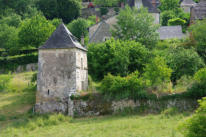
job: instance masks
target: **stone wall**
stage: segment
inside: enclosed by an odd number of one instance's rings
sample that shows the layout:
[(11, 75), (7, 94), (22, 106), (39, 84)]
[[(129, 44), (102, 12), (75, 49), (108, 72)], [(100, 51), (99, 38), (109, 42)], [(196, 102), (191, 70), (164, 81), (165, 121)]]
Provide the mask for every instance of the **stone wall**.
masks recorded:
[(45, 49), (39, 50), (39, 58), (37, 82), (37, 87), (36, 100), (35, 111), (38, 113), (48, 113), (59, 112), (64, 113), (66, 114), (68, 110), (68, 100), (71, 95), (76, 94), (77, 94), (77, 91), (84, 90), (86, 90), (88, 85), (88, 79), (87, 58), (87, 54), (85, 51), (74, 48), (69, 48), (71, 49)]
[(109, 101), (104, 101), (100, 98), (96, 98), (98, 99), (90, 100), (91, 101), (75, 100), (71, 101), (72, 106), (71, 106), (69, 111), (70, 111), (69, 115), (71, 114), (74, 116), (80, 117), (85, 116), (96, 116), (108, 114), (113, 114), (120, 113), (126, 109), (131, 109), (135, 111), (136, 112), (155, 113), (159, 113), (163, 110), (169, 108), (174, 107), (178, 108), (179, 111), (192, 111), (196, 109), (198, 105), (197, 101), (192, 99), (178, 99), (158, 100), (139, 100), (135, 101), (131, 100)]

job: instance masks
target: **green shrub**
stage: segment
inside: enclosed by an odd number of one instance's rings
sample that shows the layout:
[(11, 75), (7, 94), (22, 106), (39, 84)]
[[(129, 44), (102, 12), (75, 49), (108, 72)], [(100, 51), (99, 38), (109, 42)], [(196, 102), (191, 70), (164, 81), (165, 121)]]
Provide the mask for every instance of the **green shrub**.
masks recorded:
[(166, 82), (170, 81), (170, 77), (172, 72), (172, 68), (171, 70), (166, 64), (163, 58), (159, 57), (155, 57), (151, 62), (152, 63), (147, 64), (144, 70), (144, 74), (143, 75), (144, 79), (146, 79), (150, 82), (150, 86), (157, 86), (161, 84), (162, 82)]
[(191, 49), (185, 49), (182, 47), (179, 46), (175, 47), (171, 47), (167, 50), (165, 50), (165, 53), (164, 58), (167, 64), (173, 71), (171, 78), (171, 79), (174, 83), (183, 76), (185, 75), (192, 76), (201, 68), (203, 68), (205, 65), (204, 61), (201, 58), (197, 53), (195, 50)]
[(195, 72), (194, 79), (199, 83), (203, 82), (206, 83), (206, 68), (204, 68), (200, 69), (196, 74)]
[(106, 15), (108, 12), (109, 11), (108, 8), (104, 7), (101, 7), (100, 10), (101, 15)]
[(139, 73), (137, 71), (131, 74), (126, 77), (116, 76), (112, 76), (114, 75), (109, 74), (102, 80), (101, 89), (102, 93), (108, 97), (110, 98), (121, 99), (125, 98), (129, 99), (146, 98), (148, 97), (146, 91), (144, 90), (145, 88), (146, 83), (143, 79), (139, 77)]
[(184, 136), (187, 137), (205, 137), (206, 133), (206, 112), (205, 114), (206, 106), (206, 98), (202, 98), (204, 99), (200, 101), (199, 100), (200, 106), (196, 112), (193, 116), (185, 120), (181, 123), (180, 122), (179, 129)]
[(162, 27), (163, 26), (167, 26), (168, 24), (168, 20), (175, 18), (175, 13), (172, 11), (169, 10), (161, 12), (160, 16), (161, 20)]
[(6, 90), (7, 87), (10, 80), (11, 80), (12, 76), (9, 74), (7, 75), (0, 75), (0, 92)]
[(190, 33), (192, 34), (190, 38), (192, 42), (192, 40), (194, 41), (194, 45), (198, 53), (204, 60), (206, 63), (206, 36), (205, 38), (206, 30), (206, 20), (201, 20), (203, 21), (198, 21), (189, 28)]
[(206, 69), (204, 68), (202, 69), (200, 69), (194, 76), (195, 81), (190, 89), (189, 87), (186, 94), (188, 95), (187, 96), (199, 99), (200, 98), (206, 96)]
[(149, 50), (139, 43), (134, 41), (124, 41), (111, 39), (103, 43), (93, 44), (88, 45), (88, 57), (89, 73), (92, 77), (95, 80), (99, 80), (103, 79), (104, 75), (106, 75), (110, 73), (114, 75), (126, 76), (129, 73), (133, 72), (137, 70), (141, 73), (142, 73), (146, 63), (148, 63), (151, 57), (151, 53)]
[(182, 19), (178, 18), (176, 18), (168, 20), (168, 25), (171, 26), (181, 25), (183, 28), (186, 23), (186, 21)]

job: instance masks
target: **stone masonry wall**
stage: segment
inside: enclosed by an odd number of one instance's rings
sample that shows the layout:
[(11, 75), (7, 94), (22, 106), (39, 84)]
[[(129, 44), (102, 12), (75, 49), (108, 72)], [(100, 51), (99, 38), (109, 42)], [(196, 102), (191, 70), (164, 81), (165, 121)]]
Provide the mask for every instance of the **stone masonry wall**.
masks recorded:
[[(128, 108), (133, 110), (136, 112), (154, 113), (158, 113), (165, 109), (169, 108), (174, 107), (178, 108), (179, 111), (192, 111), (196, 109), (198, 105), (197, 101), (196, 100), (188, 99), (178, 99), (158, 100), (139, 100), (135, 101), (131, 100), (109, 101), (103, 101), (100, 99), (96, 99), (91, 101), (75, 100), (72, 101), (72, 111), (73, 116), (81, 117), (84, 116), (96, 116), (108, 114), (112, 114), (119, 113), (123, 111)], [(70, 111), (71, 113), (71, 108)]]
[(37, 84), (36, 104), (35, 109), (36, 112), (40, 113), (61, 112), (66, 113), (68, 105), (67, 106), (68, 101), (67, 101), (70, 95), (71, 94), (76, 92), (76, 53), (75, 49), (49, 49), (47, 50), (39, 50), (39, 58)]

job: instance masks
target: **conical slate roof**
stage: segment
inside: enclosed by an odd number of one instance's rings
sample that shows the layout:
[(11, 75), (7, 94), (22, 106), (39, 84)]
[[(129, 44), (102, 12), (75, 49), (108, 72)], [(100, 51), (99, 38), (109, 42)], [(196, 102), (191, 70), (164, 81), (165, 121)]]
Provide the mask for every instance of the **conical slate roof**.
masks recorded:
[(76, 39), (63, 23), (58, 26), (58, 27), (53, 33), (43, 46), (38, 49), (63, 49), (72, 48), (76, 48), (87, 51)]

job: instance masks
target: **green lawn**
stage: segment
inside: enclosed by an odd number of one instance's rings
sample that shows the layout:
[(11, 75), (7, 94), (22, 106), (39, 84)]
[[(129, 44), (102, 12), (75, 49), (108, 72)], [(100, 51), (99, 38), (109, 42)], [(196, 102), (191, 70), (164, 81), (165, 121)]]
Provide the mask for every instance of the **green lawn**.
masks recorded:
[(156, 115), (145, 115), (141, 114), (131, 115), (105, 116), (89, 118), (71, 118), (67, 116), (59, 115), (50, 115), (38, 116), (32, 114), (32, 107), (35, 102), (35, 92), (29, 91), (23, 92), (0, 92), (0, 137), (183, 137), (176, 129), (179, 122), (188, 116), (182, 114), (178, 114), (173, 116), (167, 117), (162, 114)]

